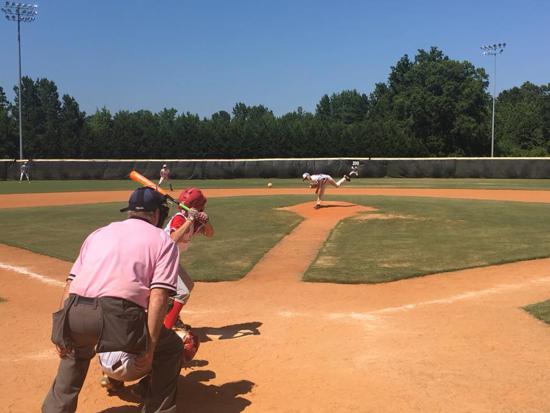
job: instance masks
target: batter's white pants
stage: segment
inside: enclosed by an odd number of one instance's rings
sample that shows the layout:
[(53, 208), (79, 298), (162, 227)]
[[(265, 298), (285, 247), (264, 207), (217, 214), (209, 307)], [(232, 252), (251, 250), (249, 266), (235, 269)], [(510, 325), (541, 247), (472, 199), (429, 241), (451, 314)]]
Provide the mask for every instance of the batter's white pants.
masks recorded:
[(178, 277), (176, 291), (176, 295), (172, 297), (176, 301), (184, 304), (188, 301), (191, 292), (194, 287), (194, 283), (185, 269), (180, 264), (178, 272)]

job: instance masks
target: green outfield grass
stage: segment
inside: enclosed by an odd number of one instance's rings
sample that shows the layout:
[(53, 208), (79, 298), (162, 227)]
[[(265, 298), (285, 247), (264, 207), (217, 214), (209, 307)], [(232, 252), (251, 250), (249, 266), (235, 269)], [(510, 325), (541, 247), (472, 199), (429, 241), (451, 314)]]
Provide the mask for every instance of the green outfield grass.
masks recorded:
[[(304, 280), (346, 283), (376, 283), (465, 268), (550, 256), (550, 211), (547, 205), (509, 202), (362, 196), (329, 197), (377, 208), (379, 213), (391, 215), (391, 219), (362, 220), (354, 218), (345, 219), (336, 227), (305, 276)], [(268, 197), (238, 197), (218, 198), (208, 203), (208, 210), (216, 230), (216, 236), (212, 239), (197, 237), (181, 260), (195, 279), (208, 281), (233, 280), (244, 276), (264, 254), (299, 223), (301, 218), (289, 212), (275, 210), (276, 207), (290, 205), (312, 200), (312, 196), (272, 196)], [(93, 205), (15, 209), (4, 209), (0, 214), (0, 242), (70, 261), (74, 259), (85, 236), (98, 227), (123, 217), (118, 211), (121, 203)]]
[[(527, 189), (550, 190), (550, 180), (518, 179), (433, 179), (398, 178), (358, 178), (345, 185), (349, 187), (381, 187), (414, 188), (455, 188), (478, 189)], [(14, 181), (0, 181), (0, 194), (88, 191), (130, 190), (136, 188), (137, 184), (129, 180), (61, 180), (33, 181), (29, 183)], [(274, 188), (283, 188), (306, 187), (300, 178), (292, 179), (279, 179), (259, 178), (257, 179), (194, 180), (173, 180), (172, 184), (176, 190), (192, 186), (203, 188), (253, 188), (266, 187), (268, 182), (272, 182)]]
[(543, 321), (548, 324), (550, 324), (550, 300), (545, 301), (529, 305), (524, 307), (525, 310), (535, 317)]
[(375, 283), (393, 281), (427, 274), (550, 256), (550, 210), (548, 205), (505, 202), (414, 198), (348, 196), (331, 198), (377, 208), (379, 213), (394, 216), (389, 219), (361, 220), (350, 218), (339, 223), (332, 233), (316, 259), (304, 276), (304, 280), (346, 283)]
[[(295, 197), (276, 196), (270, 197), (226, 198), (210, 202), (207, 209), (216, 232), (211, 240), (199, 235), (194, 239), (188, 251), (182, 255), (182, 263), (195, 280), (208, 281), (233, 280), (244, 276), (262, 256), (301, 221), (300, 217), (290, 212), (276, 210), (275, 208), (305, 201), (306, 197)], [(67, 206), (50, 208), (16, 209), (1, 210), (0, 219), (0, 242), (72, 262), (78, 254), (81, 244), (87, 235), (95, 229), (112, 221), (124, 219), (124, 214), (118, 212), (121, 203), (77, 206)]]

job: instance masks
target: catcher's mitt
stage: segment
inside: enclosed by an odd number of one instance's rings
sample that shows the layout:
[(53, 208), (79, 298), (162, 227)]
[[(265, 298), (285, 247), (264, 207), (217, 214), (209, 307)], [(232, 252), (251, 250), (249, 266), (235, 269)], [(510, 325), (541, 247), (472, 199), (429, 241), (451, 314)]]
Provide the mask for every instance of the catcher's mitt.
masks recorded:
[(175, 331), (182, 340), (183, 342), (183, 353), (182, 362), (190, 362), (194, 357), (197, 352), (200, 345), (200, 341), (198, 337), (193, 333), (190, 327), (186, 325), (184, 329), (177, 328)]

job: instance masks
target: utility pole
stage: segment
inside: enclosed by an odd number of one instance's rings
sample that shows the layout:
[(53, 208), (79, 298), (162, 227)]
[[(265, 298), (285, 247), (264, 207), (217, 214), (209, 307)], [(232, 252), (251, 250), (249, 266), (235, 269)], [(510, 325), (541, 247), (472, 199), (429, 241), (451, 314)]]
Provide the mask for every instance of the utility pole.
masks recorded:
[(495, 121), (495, 109), (496, 87), (496, 64), (497, 60), (496, 58), (498, 54), (501, 54), (506, 46), (506, 43), (498, 43), (500, 44), (495, 44), (483, 46), (480, 47), (483, 51), (483, 55), (489, 55), (494, 56), (494, 65), (493, 88), (492, 116), (492, 124), (491, 147), (491, 157), (494, 157), (494, 143)]
[(4, 5), (1, 9), (4, 13), (7, 20), (13, 21), (17, 22), (18, 59), (19, 75), (18, 103), (19, 117), (19, 159), (23, 160), (23, 145), (22, 122), (22, 100), (21, 93), (22, 89), (21, 76), (21, 52), (20, 29), (20, 22), (31, 22), (35, 20), (38, 14), (38, 6), (34, 4), (26, 4), (18, 2), (14, 2), (6, 1)]

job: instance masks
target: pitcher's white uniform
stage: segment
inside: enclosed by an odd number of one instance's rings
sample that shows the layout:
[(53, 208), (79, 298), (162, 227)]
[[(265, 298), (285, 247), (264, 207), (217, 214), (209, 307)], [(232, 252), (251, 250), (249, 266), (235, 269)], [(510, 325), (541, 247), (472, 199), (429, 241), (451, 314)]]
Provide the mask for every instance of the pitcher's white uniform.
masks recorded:
[(329, 175), (325, 174), (319, 174), (311, 175), (307, 172), (302, 175), (303, 180), (306, 181), (307, 180), (311, 188), (315, 188), (315, 192), (317, 197), (315, 208), (320, 208), (322, 198), (325, 192), (325, 188), (328, 184), (338, 188), (346, 181), (350, 181), (350, 177), (348, 175), (344, 175), (340, 180), (336, 181)]

